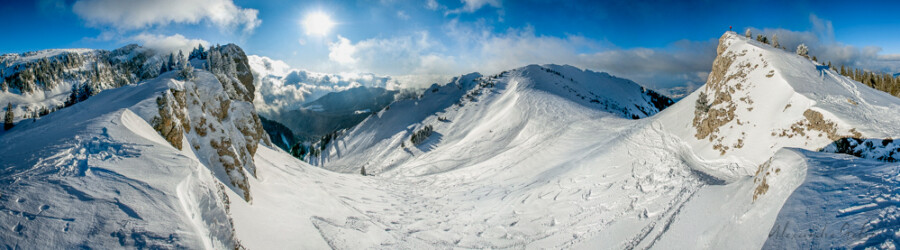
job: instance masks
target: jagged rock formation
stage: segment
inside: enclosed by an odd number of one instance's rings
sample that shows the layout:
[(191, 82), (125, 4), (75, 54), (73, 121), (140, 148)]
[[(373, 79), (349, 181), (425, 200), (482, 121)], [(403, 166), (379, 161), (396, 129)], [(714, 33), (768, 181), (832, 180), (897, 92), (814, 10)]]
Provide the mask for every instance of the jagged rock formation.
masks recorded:
[[(741, 154), (770, 155), (781, 146), (806, 147), (819, 148), (835, 140), (845, 137), (860, 137), (864, 132), (837, 118), (832, 110), (845, 110), (849, 104), (857, 109), (859, 96), (847, 96), (847, 93), (860, 94), (849, 80), (830, 70), (817, 68), (814, 62), (796, 55), (782, 55), (783, 51), (763, 43), (743, 38), (731, 33), (726, 33), (719, 40), (717, 51), (718, 55), (714, 61), (706, 84), (693, 97), (684, 99), (692, 102), (694, 115), (691, 121), (692, 134), (696, 140), (704, 141), (702, 148), (708, 148), (722, 156), (737, 151), (745, 151)], [(787, 69), (802, 64), (802, 76)], [(837, 109), (826, 109), (815, 107), (816, 103), (826, 103), (828, 108), (837, 104)], [(821, 86), (830, 86), (831, 90), (823, 90)], [(822, 97), (828, 97), (827, 102), (820, 102)], [(831, 100), (843, 100), (833, 104)], [(848, 91), (835, 90), (853, 89)]]
[(252, 103), (255, 96), (254, 78), (247, 57), (241, 48), (233, 44), (211, 47), (203, 58), (195, 58), (190, 62), (195, 70), (193, 79), (176, 80), (184, 77), (174, 71), (162, 73), (166, 59), (156, 52), (133, 44), (112, 51), (79, 49), (59, 50), (48, 50), (0, 56), (0, 70), (3, 81), (8, 83), (5, 92), (0, 95), (13, 95), (15, 117), (21, 119), (47, 114), (76, 102), (69, 100), (73, 94), (81, 101), (104, 90), (137, 84), (146, 79), (169, 78), (176, 82), (170, 89), (162, 92), (155, 101), (158, 108), (151, 116), (146, 117), (153, 127), (174, 147), (181, 150), (193, 150), (221, 181), (242, 195), (246, 201), (251, 199), (247, 175), (255, 176), (256, 170), (253, 158), (259, 143), (270, 144)]
[[(152, 120), (155, 129), (170, 143), (177, 148), (182, 149), (182, 138), (186, 138), (192, 148), (221, 181), (228, 184), (248, 202), (252, 199), (247, 175), (256, 176), (256, 169), (253, 157), (260, 143), (272, 145), (252, 104), (254, 87), (246, 56), (238, 46), (230, 44), (223, 46), (210, 48), (208, 59), (204, 62), (209, 72), (197, 70), (194, 74), (196, 79), (180, 82), (171, 89), (161, 94), (157, 101), (159, 112)], [(171, 77), (168, 72), (161, 77)]]

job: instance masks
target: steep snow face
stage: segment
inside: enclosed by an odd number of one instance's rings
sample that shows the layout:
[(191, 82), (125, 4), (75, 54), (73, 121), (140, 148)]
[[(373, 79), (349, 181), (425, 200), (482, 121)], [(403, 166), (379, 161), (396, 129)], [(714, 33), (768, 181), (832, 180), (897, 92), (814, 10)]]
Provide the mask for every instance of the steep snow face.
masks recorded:
[(721, 177), (728, 178), (749, 174), (782, 147), (791, 147), (818, 150), (843, 137), (863, 137), (886, 138), (900, 136), (900, 127), (886, 124), (899, 124), (900, 116), (894, 115), (900, 106), (898, 99), (842, 76), (801, 56), (728, 32), (720, 38), (718, 54), (706, 85), (659, 115), (658, 120), (672, 133), (680, 136), (697, 154), (706, 159), (723, 158), (735, 163), (716, 170)]
[(105, 91), (83, 102), (50, 114), (35, 121), (24, 121), (0, 136), (0, 193), (0, 223), (6, 230), (0, 230), (0, 244), (10, 248), (68, 248), (87, 247), (114, 248), (127, 247), (150, 248), (234, 248), (237, 243), (227, 212), (227, 189), (219, 183), (189, 146), (180, 151), (169, 144), (149, 123), (158, 108), (156, 97), (181, 84), (168, 78), (159, 79)]
[[(495, 75), (484, 77), (476, 73), (455, 78), (452, 82), (443, 86), (433, 85), (418, 99), (398, 101), (364, 121), (336, 141), (325, 146), (320, 157), (311, 157), (311, 163), (342, 172), (359, 172), (361, 167), (366, 167), (369, 173), (380, 173), (401, 165), (412, 159), (432, 156), (444, 159), (454, 159), (452, 164), (428, 168), (415, 168), (416, 175), (445, 171), (461, 165), (473, 165), (495, 156), (483, 152), (503, 152), (527, 135), (524, 130), (545, 128), (552, 132), (562, 128), (553, 123), (564, 123), (569, 119), (583, 119), (572, 115), (567, 115), (570, 103), (578, 104), (572, 113), (590, 117), (612, 116), (626, 118), (646, 117), (671, 104), (671, 100), (625, 79), (613, 77), (607, 74), (581, 70), (570, 66), (549, 65), (545, 66), (532, 65)], [(430, 125), (434, 132), (418, 144), (410, 140), (412, 135)], [(540, 133), (549, 136), (553, 133)]]
[(377, 87), (392, 90), (398, 88), (399, 83), (389, 77), (380, 77), (373, 74), (342, 75), (318, 73), (292, 68), (284, 62), (260, 56), (250, 55), (248, 59), (254, 75), (254, 83), (258, 89), (254, 103), (258, 111), (265, 115), (269, 115), (275, 112), (294, 110), (301, 108), (303, 104), (317, 99), (328, 93), (340, 91), (358, 87)]

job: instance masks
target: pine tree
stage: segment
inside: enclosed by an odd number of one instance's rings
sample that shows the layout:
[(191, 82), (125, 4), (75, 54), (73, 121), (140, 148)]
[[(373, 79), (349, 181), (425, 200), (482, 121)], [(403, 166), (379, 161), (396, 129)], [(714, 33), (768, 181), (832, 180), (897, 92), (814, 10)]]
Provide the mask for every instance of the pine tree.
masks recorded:
[(196, 58), (201, 60), (205, 60), (206, 58), (206, 53), (202, 44), (198, 44), (198, 47), (193, 49), (189, 56), (188, 60), (190, 60)]
[(176, 63), (174, 56), (174, 53), (170, 53), (166, 64), (166, 71), (170, 71), (174, 69), (175, 69)]
[(11, 129), (14, 125), (13, 121), (14, 119), (13, 107), (11, 103), (8, 103), (7, 109), (4, 121), (4, 129), (7, 130)]
[(748, 38), (751, 38), (752, 36), (751, 31), (748, 27), (745, 32), (745, 36)]

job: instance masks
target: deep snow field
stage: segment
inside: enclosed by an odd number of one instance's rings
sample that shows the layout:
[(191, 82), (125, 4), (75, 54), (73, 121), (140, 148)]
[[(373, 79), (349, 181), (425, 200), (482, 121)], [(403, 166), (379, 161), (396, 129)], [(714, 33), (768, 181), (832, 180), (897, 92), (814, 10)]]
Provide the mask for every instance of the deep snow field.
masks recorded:
[[(729, 32), (722, 36), (709, 83), (662, 111), (647, 91), (631, 81), (568, 66), (532, 65), (491, 76), (464, 75), (443, 86), (433, 86), (417, 99), (396, 102), (341, 135), (308, 164), (262, 142), (254, 155), (255, 175), (248, 175), (251, 202), (222, 183), (192, 148), (174, 149), (151, 125), (160, 91), (186, 84), (167, 76), (107, 91), (34, 121), (23, 121), (0, 137), (0, 244), (9, 248), (144, 247), (229, 248), (239, 245), (249, 249), (447, 249), (451, 248), (580, 249), (688, 249), (895, 248), (900, 239), (900, 163), (819, 151), (843, 136), (883, 139), (900, 137), (900, 99), (877, 91), (827, 70), (818, 70), (811, 60)], [(430, 124), (435, 131), (418, 146), (408, 140), (413, 133)], [(709, 98), (709, 112), (696, 111), (701, 93)], [(201, 77), (195, 85), (217, 85), (215, 78)], [(705, 117), (720, 117), (722, 122), (703, 122)]]

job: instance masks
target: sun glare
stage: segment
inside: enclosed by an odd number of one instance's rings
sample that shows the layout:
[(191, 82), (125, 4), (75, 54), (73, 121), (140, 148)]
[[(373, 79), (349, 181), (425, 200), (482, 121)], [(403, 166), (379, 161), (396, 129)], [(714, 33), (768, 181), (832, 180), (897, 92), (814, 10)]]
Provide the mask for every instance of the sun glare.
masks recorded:
[(327, 35), (332, 28), (335, 24), (331, 19), (329, 15), (321, 12), (316, 12), (308, 15), (303, 22), (304, 29), (307, 35), (313, 35), (322, 36)]

